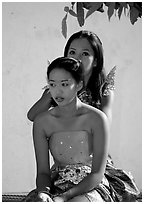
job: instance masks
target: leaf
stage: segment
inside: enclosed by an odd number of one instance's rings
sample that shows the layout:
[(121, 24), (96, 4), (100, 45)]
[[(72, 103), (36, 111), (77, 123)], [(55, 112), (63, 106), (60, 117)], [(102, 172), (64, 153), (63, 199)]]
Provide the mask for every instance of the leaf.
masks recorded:
[(108, 8), (110, 4), (110, 2), (104, 2), (104, 3)]
[(135, 1), (134, 6), (139, 12), (139, 16), (141, 19), (142, 13), (142, 2), (136, 2)]
[(126, 17), (126, 8), (124, 6), (124, 13)]
[(92, 2), (83, 2), (83, 7), (87, 9), (88, 11), (90, 9), (92, 4), (94, 3)]
[(99, 2), (91, 4), (91, 6), (86, 15), (86, 18), (88, 18), (88, 16), (89, 16), (94, 12), (98, 10), (102, 5), (104, 3)]
[(67, 18), (67, 13), (64, 18), (62, 20), (62, 33), (65, 38), (67, 38), (67, 26), (66, 22)]
[(123, 9), (123, 5), (122, 7), (121, 5), (118, 11), (118, 15), (119, 19), (120, 19)]
[(120, 5), (120, 2), (115, 2), (115, 10), (119, 9)]
[(128, 8), (127, 3), (125, 2), (119, 2), (120, 6), (125, 7), (123, 8)]
[(65, 12), (68, 12), (69, 11), (69, 7), (67, 6), (65, 6), (64, 9)]
[[(118, 15), (120, 20), (121, 14), (123, 12), (121, 11), (121, 7), (123, 7), (122, 11), (124, 9), (124, 14), (126, 15), (126, 10), (128, 9), (128, 6), (126, 2), (119, 2), (120, 5), (119, 11), (118, 11)], [(121, 12), (121, 13), (120, 13)]]
[(131, 7), (130, 12), (130, 20), (132, 24), (132, 25), (136, 22), (138, 17), (139, 17), (139, 12), (135, 7)]
[(110, 2), (108, 5), (108, 13), (109, 21), (114, 12), (115, 6), (115, 2)]
[(127, 2), (131, 8), (132, 6), (133, 8), (134, 2)]
[(84, 24), (84, 12), (83, 3), (81, 2), (77, 2), (77, 18), (80, 26), (82, 27)]
[(72, 8), (73, 10), (74, 5), (76, 2), (71, 2)]
[(69, 12), (72, 16), (77, 17), (77, 14), (71, 9), (70, 8)]

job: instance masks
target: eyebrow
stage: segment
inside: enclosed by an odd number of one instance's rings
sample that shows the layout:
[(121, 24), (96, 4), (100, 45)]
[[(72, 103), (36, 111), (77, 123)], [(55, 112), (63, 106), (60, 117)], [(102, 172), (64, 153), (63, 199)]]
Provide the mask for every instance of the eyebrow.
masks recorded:
[(72, 49), (77, 50), (75, 48), (71, 47), (68, 49)]
[[(85, 48), (82, 50), (87, 51), (91, 51), (89, 49)], [(70, 48), (70, 49), (77, 50), (75, 48), (71, 47)]]
[[(66, 82), (70, 80), (68, 79), (64, 79), (66, 80), (60, 80), (60, 82)], [(55, 80), (48, 80), (51, 82), (55, 82)]]

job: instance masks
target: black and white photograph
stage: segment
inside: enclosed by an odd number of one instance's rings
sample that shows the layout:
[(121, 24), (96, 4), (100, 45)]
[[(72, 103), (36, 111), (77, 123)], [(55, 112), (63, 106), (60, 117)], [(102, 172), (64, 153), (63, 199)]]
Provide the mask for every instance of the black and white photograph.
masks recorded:
[(1, 2), (2, 10), (2, 202), (142, 202), (142, 2), (71, 2), (67, 1), (19, 2), (6, 2)]

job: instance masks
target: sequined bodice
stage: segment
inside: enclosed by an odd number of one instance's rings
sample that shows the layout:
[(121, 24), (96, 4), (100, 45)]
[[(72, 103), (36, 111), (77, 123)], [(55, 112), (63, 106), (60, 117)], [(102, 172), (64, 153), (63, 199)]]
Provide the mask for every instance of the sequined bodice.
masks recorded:
[(84, 163), (88, 163), (91, 161), (92, 155), (91, 156), (92, 152), (91, 153), (92, 147), (91, 149), (92, 142), (90, 142), (91, 135), (86, 131), (72, 131), (68, 132), (60, 132), (52, 134), (50, 138), (49, 143), (50, 150), (54, 158), (55, 162), (61, 165), (69, 164)]

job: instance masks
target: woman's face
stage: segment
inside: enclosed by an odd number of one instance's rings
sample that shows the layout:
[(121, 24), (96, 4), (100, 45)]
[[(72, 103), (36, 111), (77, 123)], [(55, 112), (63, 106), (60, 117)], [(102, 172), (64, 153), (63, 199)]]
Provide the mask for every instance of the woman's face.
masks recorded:
[(63, 69), (56, 68), (50, 72), (49, 77), (49, 84), (50, 92), (52, 97), (58, 105), (63, 106), (69, 104), (76, 96), (78, 89), (79, 91), (79, 86), (73, 78), (70, 73)]
[(81, 60), (84, 68), (84, 75), (87, 76), (89, 74), (91, 74), (93, 65), (97, 64), (96, 63), (96, 60), (94, 54), (94, 52), (89, 42), (86, 38), (79, 38), (81, 39), (77, 39), (73, 40), (69, 48), (67, 56), (70, 57), (72, 57), (78, 60)]

